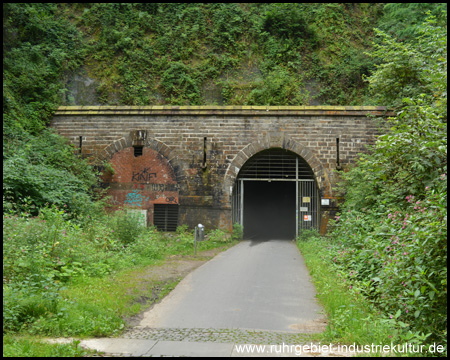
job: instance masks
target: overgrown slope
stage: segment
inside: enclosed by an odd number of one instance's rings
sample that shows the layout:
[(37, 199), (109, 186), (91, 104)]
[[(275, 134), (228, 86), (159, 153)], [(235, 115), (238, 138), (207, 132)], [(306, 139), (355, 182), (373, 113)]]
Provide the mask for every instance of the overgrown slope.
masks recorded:
[[(363, 52), (369, 49), (374, 27), (383, 10), (381, 4), (238, 4), (226, 3), (218, 4), (108, 4), (76, 5), (62, 8), (63, 13), (83, 32), (89, 49), (84, 68), (87, 75), (98, 82), (96, 102), (103, 103), (144, 105), (151, 104), (185, 104), (189, 105), (214, 104), (297, 105), (304, 104), (361, 104), (365, 87), (360, 76), (373, 68), (373, 63)], [(77, 101), (68, 97), (68, 103)]]
[(447, 336), (447, 59), (447, 26), (440, 26), (434, 17), (415, 27), (417, 36), (409, 42), (401, 43), (383, 33), (379, 34), (383, 41), (372, 54), (383, 62), (369, 79), (371, 91), (378, 100), (402, 106), (396, 116), (389, 120), (390, 131), (380, 137), (369, 153), (362, 156), (352, 169), (344, 174), (346, 198), (332, 235), (333, 241), (329, 248), (329, 258), (351, 290), (362, 294), (392, 326), (392, 337), (400, 343), (432, 344), (437, 343), (443, 347), (442, 356), (446, 356)]
[[(119, 218), (104, 218), (93, 202), (96, 179), (92, 167), (76, 155), (66, 141), (46, 127), (57, 106), (102, 104), (123, 105), (183, 104), (190, 105), (317, 105), (383, 105), (395, 108), (399, 112), (391, 122), (392, 130), (381, 137), (369, 155), (363, 156), (356, 166), (344, 175), (347, 201), (335, 228), (329, 259), (354, 288), (366, 297), (392, 325), (396, 340), (416, 343), (435, 342), (446, 345), (447, 323), (447, 30), (446, 4), (433, 3), (359, 4), (314, 3), (310, 4), (170, 4), (79, 4), (3, 3), (3, 211), (7, 226), (4, 230), (4, 262), (8, 275), (4, 282), (10, 302), (4, 310), (4, 329), (27, 328), (28, 322), (43, 316), (58, 324), (65, 310), (53, 318), (59, 286), (54, 280), (84, 270), (88, 262), (93, 272), (104, 273), (112, 247), (119, 258), (136, 247), (136, 254), (154, 250), (135, 236), (124, 240), (105, 230), (107, 219), (116, 225)], [(435, 16), (424, 23), (428, 11)], [(32, 219), (28, 212), (41, 215)], [(386, 33), (374, 31), (377, 26)], [(23, 306), (16, 305), (19, 297)]]

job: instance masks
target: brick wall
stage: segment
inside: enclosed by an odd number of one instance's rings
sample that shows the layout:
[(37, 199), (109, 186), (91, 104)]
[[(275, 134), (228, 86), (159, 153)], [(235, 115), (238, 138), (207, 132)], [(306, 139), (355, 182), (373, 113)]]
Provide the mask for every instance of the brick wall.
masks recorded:
[(179, 204), (178, 189), (178, 184), (172, 168), (167, 160), (159, 153), (152, 149), (144, 147), (142, 155), (135, 156), (133, 147), (127, 147), (120, 151), (114, 153), (110, 160), (111, 165), (114, 169), (114, 174), (106, 173), (103, 178), (104, 186), (109, 188), (109, 193), (112, 203), (115, 207), (119, 207), (123, 205), (132, 208), (148, 210), (148, 223), (153, 223), (154, 204)]
[[(159, 106), (137, 107), (104, 106), (100, 107), (59, 107), (50, 125), (73, 143), (75, 147), (79, 147), (79, 137), (82, 137), (82, 155), (98, 161), (105, 159), (111, 162), (116, 171), (114, 177), (105, 180), (111, 187), (111, 194), (116, 197), (117, 204), (126, 203), (128, 194), (135, 194), (135, 201), (149, 198), (140, 205), (149, 209), (151, 214), (153, 204), (171, 197), (180, 205), (180, 223), (187, 223), (191, 226), (200, 222), (209, 227), (231, 228), (231, 192), (239, 170), (250, 157), (265, 149), (277, 147), (292, 151), (306, 160), (313, 170), (322, 196), (332, 200), (329, 208), (323, 210), (323, 225), (335, 209), (337, 176), (335, 172), (337, 157), (336, 139), (339, 138), (339, 148), (340, 165), (345, 169), (368, 144), (373, 144), (379, 128), (383, 124), (367, 115), (388, 116), (384, 107), (334, 107), (320, 106), (304, 107), (210, 106)], [(134, 145), (144, 145), (144, 152), (141, 157), (134, 157)]]

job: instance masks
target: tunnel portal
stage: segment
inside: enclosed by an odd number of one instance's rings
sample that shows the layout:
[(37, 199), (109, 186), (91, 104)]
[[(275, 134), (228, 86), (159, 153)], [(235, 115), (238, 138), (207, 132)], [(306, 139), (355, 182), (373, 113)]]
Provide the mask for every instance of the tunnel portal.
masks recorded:
[(255, 240), (294, 239), (304, 229), (319, 229), (319, 195), (313, 171), (305, 160), (293, 152), (284, 149), (274, 148), (259, 152), (245, 163), (238, 175), (233, 192), (233, 221), (243, 225), (244, 231), (244, 238)]

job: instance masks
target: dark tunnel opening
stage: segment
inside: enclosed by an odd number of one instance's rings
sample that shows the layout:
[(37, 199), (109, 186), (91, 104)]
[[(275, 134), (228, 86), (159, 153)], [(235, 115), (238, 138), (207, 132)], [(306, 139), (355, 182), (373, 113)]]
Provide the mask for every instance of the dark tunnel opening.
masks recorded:
[(295, 200), (296, 194), (296, 182), (284, 181), (245, 181), (244, 202), (244, 238), (255, 240), (294, 239), (296, 232), (296, 204)]

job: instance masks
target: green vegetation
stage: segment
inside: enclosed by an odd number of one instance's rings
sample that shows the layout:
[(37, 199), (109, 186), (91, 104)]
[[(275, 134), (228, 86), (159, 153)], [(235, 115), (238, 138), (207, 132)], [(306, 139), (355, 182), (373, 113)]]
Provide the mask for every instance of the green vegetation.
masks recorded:
[[(137, 314), (172, 290), (180, 278), (161, 281), (153, 279), (153, 275), (166, 259), (174, 255), (192, 255), (194, 251), (194, 234), (185, 227), (179, 227), (176, 233), (159, 233), (153, 227), (143, 228), (137, 218), (122, 212), (111, 214), (103, 213), (100, 209), (101, 204), (96, 205), (100, 207), (89, 215), (74, 216), (66, 211), (64, 206), (60, 209), (56, 206), (40, 208), (38, 216), (7, 214), (3, 216), (3, 327), (4, 335), (3, 352), (12, 356), (83, 356), (87, 353), (75, 343), (68, 345), (44, 344), (38, 340), (43, 336), (66, 337), (111, 336), (119, 333), (126, 328), (126, 318)], [(196, 245), (199, 251), (232, 245), (231, 235), (219, 230), (209, 231), (207, 240)]]
[[(181, 4), (105, 4), (5, 5), (5, 16), (12, 33), (16, 31), (25, 33), (22, 38), (48, 42), (49, 52), (61, 62), (45, 70), (61, 82), (54, 85), (53, 98), (58, 94), (69, 105), (75, 101), (74, 97), (60, 86), (67, 86), (70, 79), (83, 68), (88, 76), (97, 81), (97, 101), (106, 104), (130, 104), (137, 105), (160, 104), (239, 104), (278, 105), (307, 104), (313, 101), (328, 104), (357, 104), (362, 101), (365, 87), (360, 76), (374, 66), (363, 52), (371, 47), (368, 39), (373, 37), (373, 28), (382, 13), (381, 4)], [(50, 30), (57, 39), (54, 52), (51, 46), (53, 38), (45, 39), (38, 36)], [(28, 33), (38, 26), (33, 23), (39, 21), (41, 32), (32, 36)], [(69, 40), (58, 33), (59, 29), (70, 29)], [(270, 95), (277, 87), (284, 95), (273, 99)], [(24, 22), (15, 23), (15, 17), (20, 17)], [(27, 51), (24, 44), (20, 51)]]
[[(140, 307), (130, 307), (133, 296), (125, 292), (133, 283), (130, 273), (138, 267), (153, 264), (172, 254), (194, 254), (194, 233), (181, 226), (176, 234), (159, 233), (153, 228), (142, 228), (137, 218), (119, 212), (114, 215), (101, 214), (72, 217), (65, 210), (53, 207), (41, 208), (38, 217), (10, 215), (3, 216), (3, 331), (22, 331), (33, 334), (73, 336), (78, 335), (104, 336), (113, 334), (124, 327), (123, 317), (139, 311)], [(220, 230), (214, 230), (208, 235), (209, 240), (199, 244), (199, 251), (231, 243), (231, 236)]]
[[(372, 54), (383, 61), (369, 78), (371, 90), (379, 101), (401, 106), (396, 116), (390, 120), (391, 130), (380, 137), (369, 153), (362, 155), (355, 165), (341, 176), (344, 180), (345, 200), (328, 240), (315, 239), (299, 246), (306, 254), (317, 249), (309, 249), (311, 242), (318, 247), (326, 268), (337, 274), (341, 288), (348, 287), (347, 295), (364, 301), (379, 318), (370, 317), (371, 328), (362, 330), (367, 336), (358, 340), (365, 343), (373, 341), (370, 333), (377, 332), (378, 326), (390, 325), (389, 337), (383, 340), (403, 343), (444, 345), (446, 356), (447, 337), (447, 78), (447, 29), (439, 25), (435, 18), (430, 16), (425, 23), (415, 28), (419, 38), (407, 43), (400, 43), (380, 31), (382, 41)], [(347, 325), (335, 326), (335, 321), (348, 313), (336, 313), (330, 296), (324, 296), (323, 301), (328, 305), (332, 320), (328, 332), (346, 330), (337, 336), (344, 341), (356, 341), (358, 331)], [(318, 284), (321, 292), (334, 285), (330, 275), (319, 276)], [(361, 312), (360, 320), (367, 315)]]
[[(394, 339), (405, 342), (446, 344), (447, 330), (447, 89), (446, 4), (343, 4), (329, 3), (289, 4), (93, 3), (3, 3), (3, 296), (4, 356), (81, 356), (85, 353), (74, 345), (41, 345), (30, 335), (19, 338), (14, 334), (59, 335), (111, 335), (124, 328), (123, 318), (139, 311), (141, 305), (128, 306), (133, 300), (124, 281), (170, 254), (186, 254), (193, 250), (193, 236), (185, 227), (170, 235), (158, 233), (152, 228), (144, 229), (125, 214), (105, 215), (94, 167), (47, 126), (56, 108), (61, 104), (151, 105), (155, 104), (192, 105), (382, 105), (394, 107), (398, 114), (390, 120), (391, 130), (351, 169), (343, 174), (346, 201), (329, 240), (299, 241), (302, 252), (316, 255), (308, 260), (320, 286), (323, 301), (330, 300), (331, 324), (325, 336), (345, 342), (384, 341)], [(215, 229), (199, 247), (220, 246), (242, 237), (242, 229), (235, 225), (231, 235)], [(77, 77), (94, 85), (94, 91), (83, 96), (72, 88)], [(340, 276), (331, 283), (320, 278), (331, 279), (337, 271)], [(374, 324), (369, 329), (354, 318)]]
[(6, 357), (81, 357), (88, 356), (96, 352), (86, 350), (78, 346), (78, 340), (70, 344), (55, 344), (43, 343), (37, 338), (32, 336), (14, 337), (6, 334), (3, 338), (3, 356)]
[(233, 223), (232, 238), (234, 240), (242, 240), (243, 238), (243, 227), (241, 224), (237, 223), (236, 223), (234, 225)]
[[(82, 14), (73, 16), (73, 21), (88, 37), (88, 55), (85, 63), (88, 74), (99, 80), (99, 102), (106, 103), (145, 105), (150, 104), (175, 104), (194, 105), (211, 104), (296, 105), (319, 101), (326, 104), (356, 104), (361, 102), (365, 87), (360, 76), (374, 66), (363, 52), (372, 46), (366, 39), (373, 36), (373, 27), (381, 13), (381, 5), (360, 4), (352, 6), (337, 4), (161, 4), (151, 6), (136, 4), (96, 4), (84, 6)], [(78, 4), (64, 10), (77, 15)], [(356, 79), (351, 85), (348, 78)]]
[(327, 313), (329, 322), (326, 331), (319, 335), (319, 340), (326, 343), (356, 344), (360, 345), (371, 344), (388, 344), (399, 339), (392, 337), (393, 333), (390, 323), (378, 315), (378, 311), (370, 307), (368, 303), (361, 293), (348, 289), (353, 287), (336, 267), (333, 261), (333, 257), (336, 250), (333, 239), (322, 237), (315, 231), (306, 231), (297, 239), (297, 244), (305, 259), (306, 264), (316, 286), (317, 296)]
[(420, 28), (422, 24), (426, 19), (429, 13), (437, 18), (439, 25), (444, 26), (446, 25), (446, 17), (444, 14), (447, 10), (447, 4), (443, 3), (387, 3), (384, 7), (383, 15), (379, 23), (378, 28), (384, 32), (402, 41), (409, 41), (413, 40), (420, 35)]
[(71, 211), (82, 212), (84, 207), (89, 204), (94, 194), (91, 189), (96, 183), (96, 178), (92, 169), (85, 161), (76, 156), (65, 140), (45, 127), (54, 111), (61, 102), (64, 86), (62, 79), (67, 72), (79, 67), (83, 62), (85, 49), (81, 34), (70, 22), (57, 16), (58, 4), (20, 4), (4, 3), (3, 8), (4, 53), (3, 60), (3, 196), (7, 203), (7, 208), (14, 207), (19, 211), (31, 204), (33, 208), (27, 207), (36, 215), (39, 208), (46, 204), (68, 205)]

